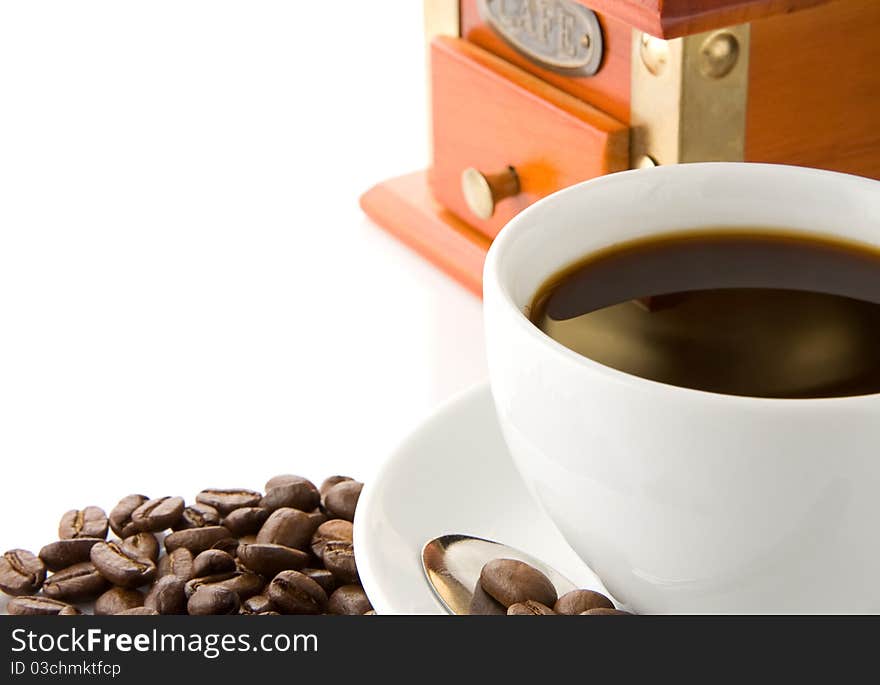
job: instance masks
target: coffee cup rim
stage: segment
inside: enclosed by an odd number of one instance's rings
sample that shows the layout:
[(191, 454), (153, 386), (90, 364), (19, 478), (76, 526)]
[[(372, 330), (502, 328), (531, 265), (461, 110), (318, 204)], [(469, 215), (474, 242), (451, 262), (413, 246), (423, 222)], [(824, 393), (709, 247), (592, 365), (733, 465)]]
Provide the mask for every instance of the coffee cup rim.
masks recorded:
[[(533, 220), (554, 205), (569, 202), (571, 198), (586, 192), (598, 192), (603, 186), (626, 183), (649, 174), (685, 178), (703, 174), (729, 173), (732, 169), (768, 174), (795, 180), (799, 175), (803, 178), (820, 178), (830, 183), (846, 184), (861, 192), (880, 192), (880, 181), (839, 172), (789, 165), (742, 162), (703, 162), (623, 171), (598, 177), (567, 187), (541, 199), (521, 212), (505, 225), (493, 242), (487, 255), (483, 273), (484, 289), (494, 287), (500, 296), (499, 300), (520, 331), (553, 354), (578, 367), (601, 375), (611, 381), (662, 394), (702, 399), (706, 401), (773, 408), (812, 407), (876, 402), (880, 397), (880, 392), (867, 394), (809, 398), (782, 398), (727, 394), (665, 383), (618, 370), (575, 352), (552, 338), (535, 325), (517, 304), (511, 291), (511, 284), (503, 281), (502, 266), (506, 255), (521, 240), (542, 229), (541, 225)], [(852, 240), (829, 231), (823, 233), (787, 225), (786, 230), (859, 244), (880, 251), (880, 241)], [(547, 273), (544, 280), (553, 274)]]

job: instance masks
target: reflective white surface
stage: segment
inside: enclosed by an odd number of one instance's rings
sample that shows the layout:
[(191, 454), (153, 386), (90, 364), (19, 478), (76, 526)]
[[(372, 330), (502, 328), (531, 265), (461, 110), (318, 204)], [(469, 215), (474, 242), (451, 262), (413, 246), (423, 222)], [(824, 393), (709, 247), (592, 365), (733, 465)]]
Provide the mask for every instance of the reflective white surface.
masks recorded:
[(390, 456), (377, 475), (363, 490), (355, 522), (355, 546), (361, 580), (378, 614), (446, 614), (430, 588), (422, 570), (421, 551), (430, 539), (449, 533), (466, 534), (496, 540), (519, 549), (549, 565), (579, 587), (606, 592), (594, 574), (583, 564), (525, 488), (502, 438), (488, 385), (480, 384), (448, 402), (419, 425)]
[(63, 511), (92, 504), (108, 507), (130, 492), (191, 497), (204, 486), (260, 487), (275, 472), (301, 473), (316, 480), (340, 471), (370, 482), (383, 457), (437, 402), (485, 377), (480, 301), (364, 219), (357, 197), (374, 182), (426, 166), (427, 145), (421, 4), (412, 0), (334, 3), (275, 0), (249, 4), (224, 0), (159, 0), (149, 3), (51, 1), (0, 4), (0, 418), (0, 453), (5, 488), (0, 503), (0, 552), (18, 546), (33, 549), (53, 540)]

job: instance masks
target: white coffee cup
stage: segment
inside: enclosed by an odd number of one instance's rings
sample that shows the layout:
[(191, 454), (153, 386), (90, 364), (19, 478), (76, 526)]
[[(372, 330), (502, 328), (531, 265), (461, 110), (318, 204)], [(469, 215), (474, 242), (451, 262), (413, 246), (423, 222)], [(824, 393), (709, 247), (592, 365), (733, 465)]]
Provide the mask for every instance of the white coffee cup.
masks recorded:
[(785, 166), (748, 164), (694, 164), (633, 171), (602, 177), (561, 191), (525, 210), (508, 224), (491, 247), (484, 273), (485, 323), (492, 390), (504, 435), (523, 478), (574, 549), (602, 579), (614, 597), (638, 613), (769, 613), (880, 612), (880, 395), (822, 399), (764, 399), (716, 394), (658, 383), (609, 368), (569, 350), (537, 329), (524, 313), (544, 280), (585, 255), (621, 242), (668, 232), (711, 227), (755, 227), (834, 236), (880, 248), (880, 182), (829, 172)]

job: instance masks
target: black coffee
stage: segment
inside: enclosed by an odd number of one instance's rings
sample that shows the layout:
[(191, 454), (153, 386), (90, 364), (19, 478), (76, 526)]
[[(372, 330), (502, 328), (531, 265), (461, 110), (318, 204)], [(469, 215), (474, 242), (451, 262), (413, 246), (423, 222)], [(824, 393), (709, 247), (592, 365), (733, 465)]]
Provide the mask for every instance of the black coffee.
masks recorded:
[(540, 289), (530, 309), (531, 320), (548, 335), (573, 350), (603, 364), (637, 376), (674, 385), (727, 394), (779, 398), (808, 398), (859, 395), (880, 392), (880, 252), (864, 246), (798, 234), (719, 229), (665, 235), (615, 246), (579, 262), (552, 277)]

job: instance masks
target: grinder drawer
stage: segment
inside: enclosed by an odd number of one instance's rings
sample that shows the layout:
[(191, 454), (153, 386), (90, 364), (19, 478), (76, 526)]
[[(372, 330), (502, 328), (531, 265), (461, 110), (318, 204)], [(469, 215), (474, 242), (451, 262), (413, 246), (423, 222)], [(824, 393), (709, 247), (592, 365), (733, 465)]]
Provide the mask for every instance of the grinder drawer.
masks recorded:
[(628, 127), (616, 119), (473, 44), (457, 38), (439, 37), (432, 42), (431, 55), (434, 160), (430, 180), (435, 197), (448, 209), (488, 236), (493, 238), (508, 220), (538, 199), (578, 182), (628, 168)]

